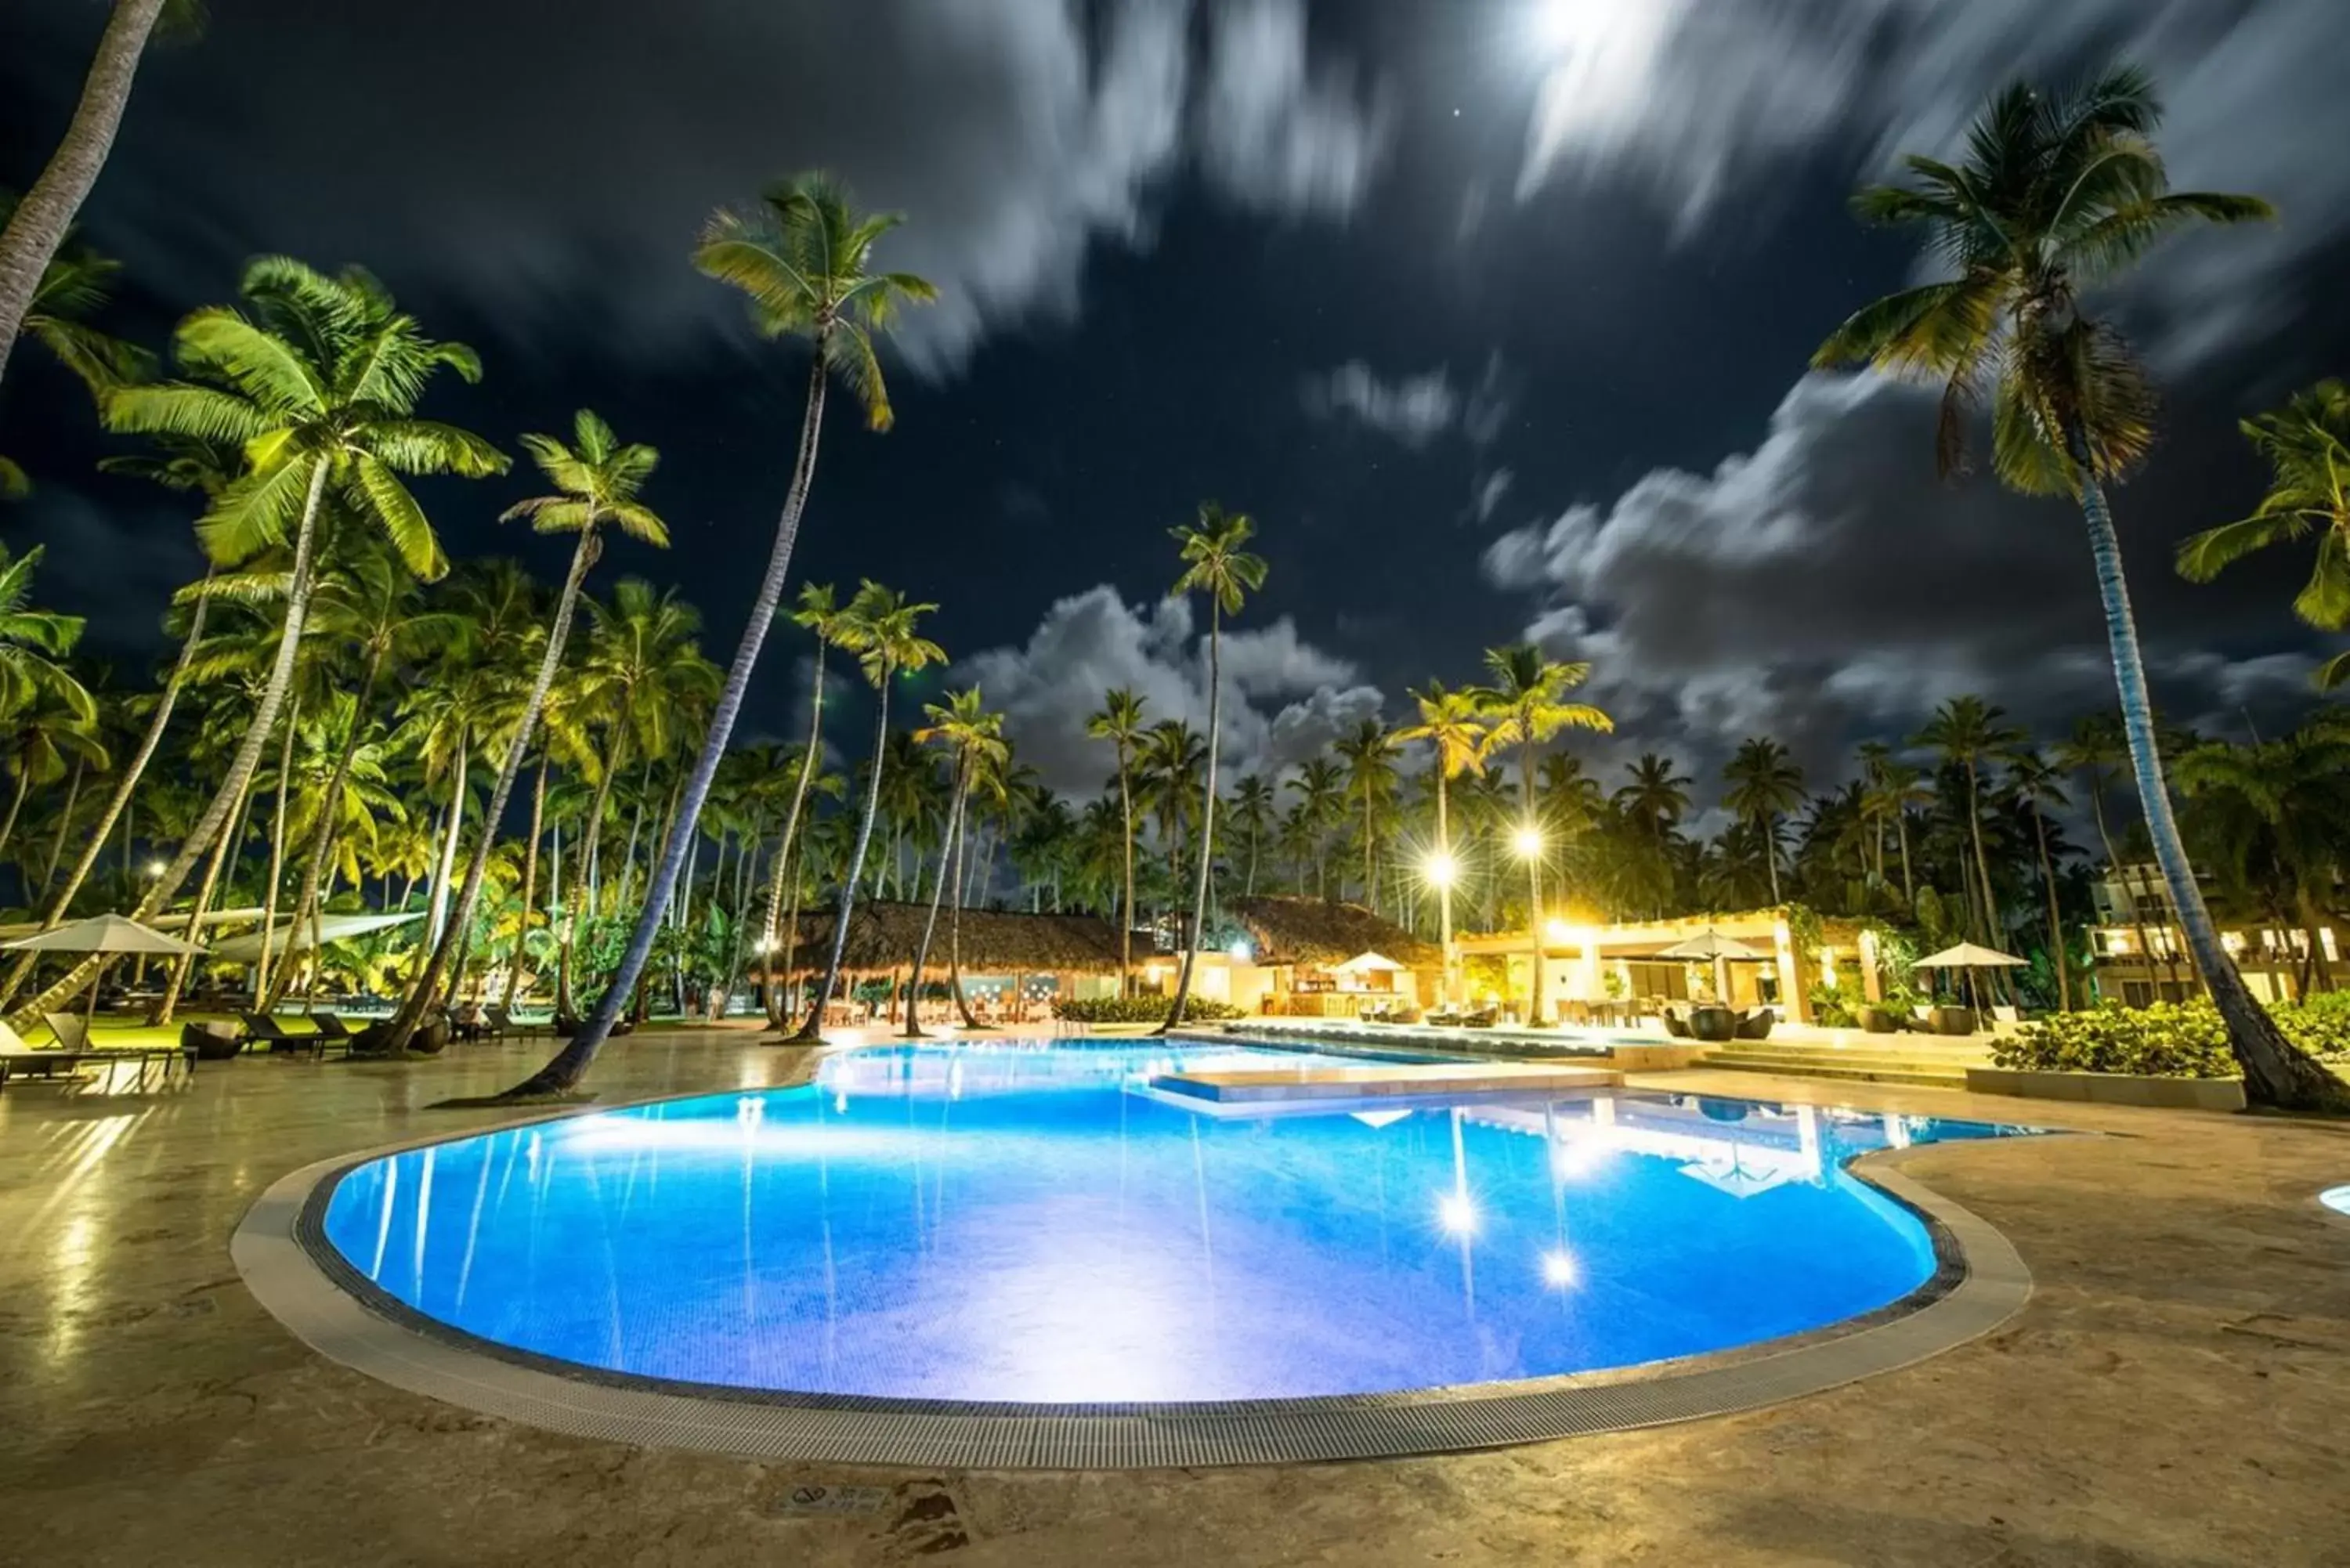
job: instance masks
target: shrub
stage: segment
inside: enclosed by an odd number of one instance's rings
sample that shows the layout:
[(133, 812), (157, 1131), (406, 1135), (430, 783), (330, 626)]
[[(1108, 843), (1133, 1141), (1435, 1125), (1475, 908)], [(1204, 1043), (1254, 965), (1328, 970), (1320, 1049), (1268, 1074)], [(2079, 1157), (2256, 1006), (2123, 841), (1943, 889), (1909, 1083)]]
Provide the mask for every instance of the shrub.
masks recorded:
[(2206, 998), (2180, 1003), (2165, 1002), (2132, 1009), (2110, 999), (2093, 1010), (2049, 1015), (2026, 1023), (2015, 1036), (2000, 1038), (1993, 1046), (1993, 1064), (2003, 1068), (2039, 1071), (2079, 1071), (2176, 1077), (2213, 1078), (2234, 1076), (2238, 1071), (2218, 1012)]
[[(1157, 1023), (1166, 1018), (1171, 999), (1162, 996), (1107, 997), (1058, 999), (1054, 1003), (1055, 1017), (1072, 1022), (1097, 1023)], [(1240, 1008), (1195, 997), (1188, 1001), (1185, 1016), (1187, 1023), (1234, 1019), (1243, 1016)]]
[(1812, 987), (1808, 998), (1814, 1020), (1822, 1027), (1852, 1027), (1859, 1024), (1857, 993), (1849, 993), (1840, 985), (1821, 985)]
[(2281, 1030), (2300, 1048), (2317, 1057), (2334, 1059), (2350, 1058), (2350, 992), (2330, 992), (2313, 994), (2301, 1003), (2273, 1010)]

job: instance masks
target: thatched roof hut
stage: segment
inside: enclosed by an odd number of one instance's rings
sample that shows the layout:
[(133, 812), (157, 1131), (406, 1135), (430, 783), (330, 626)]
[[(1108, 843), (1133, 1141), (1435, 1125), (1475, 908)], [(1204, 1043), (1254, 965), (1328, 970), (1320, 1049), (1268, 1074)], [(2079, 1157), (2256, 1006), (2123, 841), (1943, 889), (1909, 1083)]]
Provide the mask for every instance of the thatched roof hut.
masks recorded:
[(1255, 944), (1258, 963), (1332, 966), (1371, 950), (1412, 968), (1430, 968), (1441, 965), (1441, 950), (1359, 905), (1305, 898), (1271, 896), (1232, 901), (1227, 911), (1249, 929)]
[[(966, 909), (961, 915), (961, 961), (965, 972), (991, 972), (1116, 974), (1119, 964), (1116, 928), (1094, 917)], [(930, 911), (927, 903), (860, 900), (852, 912), (843, 966), (851, 971), (870, 972), (900, 970), (910, 963)], [(821, 971), (835, 927), (832, 910), (802, 912), (793, 958), (797, 972)], [(941, 909), (929, 959), (931, 970), (942, 975), (947, 966), (951, 909)]]

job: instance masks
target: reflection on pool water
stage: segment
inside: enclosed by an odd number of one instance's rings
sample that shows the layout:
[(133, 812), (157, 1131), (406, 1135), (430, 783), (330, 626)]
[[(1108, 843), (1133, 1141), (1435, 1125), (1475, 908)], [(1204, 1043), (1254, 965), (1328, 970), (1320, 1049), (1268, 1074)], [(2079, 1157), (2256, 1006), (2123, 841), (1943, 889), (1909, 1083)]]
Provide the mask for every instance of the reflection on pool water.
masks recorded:
[(1309, 1053), (1244, 1047), (1136, 1047), (1059, 1043), (868, 1050), (828, 1059), (814, 1085), (666, 1102), (442, 1143), (358, 1166), (332, 1191), (323, 1230), (342, 1258), (400, 1303), (484, 1340), (606, 1370), (738, 1387), (910, 1398), (1027, 1402), (1185, 1401), (1367, 1393), (1576, 1372), (1697, 1354), (1809, 1330), (1896, 1302), (1931, 1277), (1933, 1249), (1918, 1219), (1840, 1168), (1850, 1156), (1884, 1147), (2026, 1130), (1756, 1102), (1629, 1094), (1549, 1103), (1538, 1098), (1217, 1116), (1151, 1095), (1144, 1079), (1170, 1068), (1328, 1064)]

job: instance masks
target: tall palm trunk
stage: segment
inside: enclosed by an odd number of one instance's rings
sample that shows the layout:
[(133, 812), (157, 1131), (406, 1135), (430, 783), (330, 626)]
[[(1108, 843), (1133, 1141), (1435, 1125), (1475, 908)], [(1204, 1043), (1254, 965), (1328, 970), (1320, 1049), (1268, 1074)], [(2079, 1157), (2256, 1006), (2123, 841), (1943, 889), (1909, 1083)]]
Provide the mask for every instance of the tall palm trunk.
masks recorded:
[(2193, 874), (2167, 791), (2146, 675), (2116, 535), (2105, 494), (2095, 478), (2085, 437), (2077, 429), (2067, 431), (2066, 444), (2082, 481), (2081, 500), (2104, 607), (2130, 757), (2152, 846), (2197, 968), (2226, 1024), (2232, 1051), (2244, 1070), (2247, 1098), (2256, 1104), (2292, 1108), (2336, 1107), (2350, 1097), (2342, 1083), (2288, 1042), (2249, 991), (2222, 945)]
[(542, 835), (546, 783), (551, 761), (551, 748), (542, 748), (535, 785), (521, 888), (520, 908), (515, 950), (509, 967), (503, 1005), (511, 1010), (518, 995), (525, 964), (536, 886), (540, 838)]
[(20, 757), (16, 774), (16, 780), (5, 817), (0, 817), (0, 849), (4, 849), (10, 839), (30, 782), (30, 764)]
[[(380, 643), (370, 653), (354, 703), (351, 725), (340, 748), (321, 804), (297, 896), (288, 924), (289, 952), (297, 933), (308, 928), (310, 950), (315, 953), (322, 944), (320, 881), (338, 828), (339, 805), (362, 735), (363, 726), (387, 650)], [(263, 1003), (265, 1011), (282, 998), (293, 966), (288, 965), (281, 971), (274, 993)]]
[(57, 867), (62, 857), (64, 845), (70, 836), (86, 771), (86, 760), (77, 755), (70, 773), (67, 795), (59, 813), (57, 831), (52, 837), (49, 849), (45, 858), (39, 884), (38, 897), (45, 898), (54, 882)]
[(619, 770), (626, 745), (625, 731), (615, 739), (613, 754), (608, 758), (590, 804), (588, 826), (578, 853), (578, 866), (570, 895), (566, 903), (566, 921), (558, 954), (557, 1012), (568, 1015), (575, 1002), (569, 981), (581, 918), (594, 919), (600, 891), (597, 884), (602, 829), (608, 811), (612, 784)]
[(2045, 821), (2035, 802), (2032, 810), (2049, 921), (2052, 962), (2058, 983), (2061, 1011), (2073, 1011), (2068, 956), (2064, 941), (2052, 859), (2049, 851)]
[[(964, 901), (958, 882), (958, 895), (950, 910), (949, 956), (949, 989), (960, 1018), (966, 1028), (976, 1030), (979, 1026), (963, 989), (960, 967), (960, 919)], [(956, 812), (955, 846), (956, 872), (960, 875), (963, 839), (963, 810)], [(1016, 997), (1021, 978), (1015, 973), (1013, 983)]]
[[(259, 704), (225, 777), (160, 877), (156, 877), (133, 912), (132, 919), (147, 920), (175, 898), (186, 877), (224, 828), (232, 812), (238, 808), (269, 735), (275, 729), (290, 688), (311, 594), (317, 512), (329, 467), (320, 461), (315, 466), (297, 533), (280, 645)], [(104, 963), (100, 955), (84, 961), (31, 1002), (18, 1016), (26, 1024), (88, 986)]]
[[(1120, 996), (1130, 996), (1133, 991), (1131, 943), (1135, 915), (1135, 883), (1134, 866), (1135, 824), (1130, 763), (1124, 740), (1118, 743), (1118, 777), (1124, 832), (1122, 845), (1123, 872), (1120, 937)], [(1130, 720), (1124, 727), (1132, 728)], [(1112, 723), (1119, 722), (1113, 715)]]
[[(453, 910), (389, 1032), (389, 1049), (401, 1051), (423, 1017), (463, 932), (469, 931), (502, 818), (562, 660), (582, 584), (598, 554), (593, 529), (581, 531), (558, 601), (545, 649), (521, 718), (504, 755)], [(538, 826), (546, 774), (543, 758), (534, 805), (525, 881), (522, 932), (526, 935)], [(522, 942), (518, 935), (513, 971), (519, 971)], [(460, 795), (464, 780), (462, 753), (457, 774)], [(510, 977), (507, 997), (510, 1003), (514, 987)]]
[(1906, 808), (1900, 808), (1896, 815), (1896, 826), (1900, 861), (1903, 876), (1905, 909), (1914, 918), (1916, 900)]
[(794, 1039), (803, 1043), (819, 1042), (824, 1012), (839, 977), (858, 881), (867, 856), (878, 814), (888, 739), (889, 681), (893, 672), (884, 667), (879, 682), (875, 746), (869, 772), (868, 798), (861, 814), (859, 826), (849, 862), (840, 881), (831, 944), (823, 980)]
[(601, 1046), (646, 961), (683, 858), (684, 839), (690, 836), (725, 749), (751, 674), (779, 603), (815, 467), (823, 411), (827, 343), (822, 332), (814, 345), (807, 400), (795, 470), (759, 593), (714, 711), (682, 804), (681, 821), (663, 854), (662, 864), (610, 986), (579, 1032), (546, 1068), (510, 1095), (564, 1092), (577, 1084)]
[[(81, 854), (65, 885), (51, 900), (43, 920), (44, 930), (59, 924), (100, 857), (108, 836), (126, 810), (168, 727), (194, 649), (200, 640), (210, 596), (199, 591), (175, 665), (166, 680), (140, 745), (126, 766), (100, 818), (92, 826)], [(0, 986), (0, 1002), (13, 997), (31, 968), (36, 955), (26, 953)], [(203, 582), (209, 585), (216, 568), (208, 563)]]
[(1971, 757), (1968, 763), (1969, 826), (1976, 870), (1980, 883), (1983, 940), (1987, 945), (1996, 946), (2002, 939), (1998, 911), (1981, 833), (1978, 779)]
[[(293, 747), (299, 723), (300, 702), (298, 692), (286, 711), (271, 824), (268, 867), (263, 898), (259, 954), (254, 979), (254, 997), (257, 1005), (268, 994), (273, 975), (273, 945), (276, 936), (276, 916), (283, 878), (284, 853)], [(287, 952), (278, 955), (279, 961), (291, 963), (291, 931), (287, 932)]]
[(1453, 951), (1451, 892), (1456, 868), (1450, 850), (1448, 797), (1443, 758), (1440, 753), (1436, 763), (1438, 772), (1436, 797), (1438, 854), (1447, 874), (1439, 880), (1440, 940), (1441, 950), (1441, 1002), (1448, 1007), (1453, 1003), (1455, 989), (1455, 959)]
[[(772, 968), (786, 879), (792, 873), (795, 840), (800, 832), (803, 811), (821, 753), (826, 639), (819, 634), (808, 738), (770, 881), (765, 916), (763, 962)], [(779, 1031), (788, 1015), (781, 991), (769, 976), (766, 1002), (770, 1025)]]
[(0, 237), (0, 377), (44, 275), (105, 164), (130, 93), (143, 49), (163, 8), (163, 0), (115, 0), (68, 130), (42, 172), (19, 202)]
[[(221, 835), (208, 859), (194, 898), (184, 937), (188, 942), (201, 944), (201, 929), (234, 852), (244, 833), (252, 801), (249, 794), (228, 830)], [(193, 967), (196, 954), (191, 952), (179, 955), (149, 1022), (153, 1027), (171, 1023)]]
[(448, 812), (433, 878), (428, 922), (429, 936), (437, 950), (445, 940), (449, 929), (450, 883), (454, 875), (456, 851), (463, 824), (471, 745), (470, 724), (460, 724)]
[(1775, 828), (1776, 813), (1767, 812), (1762, 814), (1761, 825), (1764, 836), (1763, 849), (1765, 853), (1771, 898), (1773, 908), (1780, 907), (1783, 902), (1779, 872), (1779, 857)]
[(970, 763), (968, 757), (958, 758), (953, 791), (940, 853), (939, 869), (920, 940), (915, 950), (912, 968), (911, 991), (903, 1033), (908, 1039), (922, 1037), (918, 1020), (922, 981), (941, 904), (950, 882), (959, 879), (960, 864), (954, 852), (961, 834), (962, 815), (969, 780)]
[(1167, 1018), (1154, 1033), (1162, 1036), (1181, 1023), (1189, 1000), (1196, 954), (1203, 936), (1213, 857), (1212, 836), (1220, 735), (1221, 662), (1221, 601), (1211, 595), (1207, 751), (1199, 832), (1193, 847), (1197, 858), (1190, 929), (1181, 934), (1183, 948), (1176, 993)]
[[(1533, 852), (1527, 856), (1530, 900), (1528, 920), (1533, 950), (1532, 1003), (1531, 1023), (1538, 1026), (1544, 1022), (1544, 928), (1542, 890), (1542, 846), (1538, 839)], [(1532, 745), (1521, 747), (1522, 798), (1530, 825), (1535, 818), (1535, 773)], [(1367, 834), (1368, 820), (1368, 795), (1367, 791)]]

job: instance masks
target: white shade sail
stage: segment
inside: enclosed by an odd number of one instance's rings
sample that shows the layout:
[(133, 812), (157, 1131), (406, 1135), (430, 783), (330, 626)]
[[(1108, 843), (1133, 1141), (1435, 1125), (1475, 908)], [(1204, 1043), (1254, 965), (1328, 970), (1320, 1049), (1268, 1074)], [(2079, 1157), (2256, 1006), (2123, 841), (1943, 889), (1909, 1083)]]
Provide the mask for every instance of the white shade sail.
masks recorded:
[(1374, 950), (1367, 950), (1334, 967), (1332, 972), (1342, 974), (1361, 974), (1376, 972), (1401, 972), (1407, 967)]
[[(317, 921), (318, 940), (329, 943), (356, 938), (423, 919), (423, 911), (403, 913), (360, 915), (326, 915)], [(257, 932), (219, 941), (211, 950), (214, 958), (233, 962), (257, 962), (262, 950), (262, 934)], [(269, 936), (269, 950), (273, 955), (307, 950), (313, 945), (311, 922), (304, 921), (297, 934), (290, 923), (277, 927)]]

